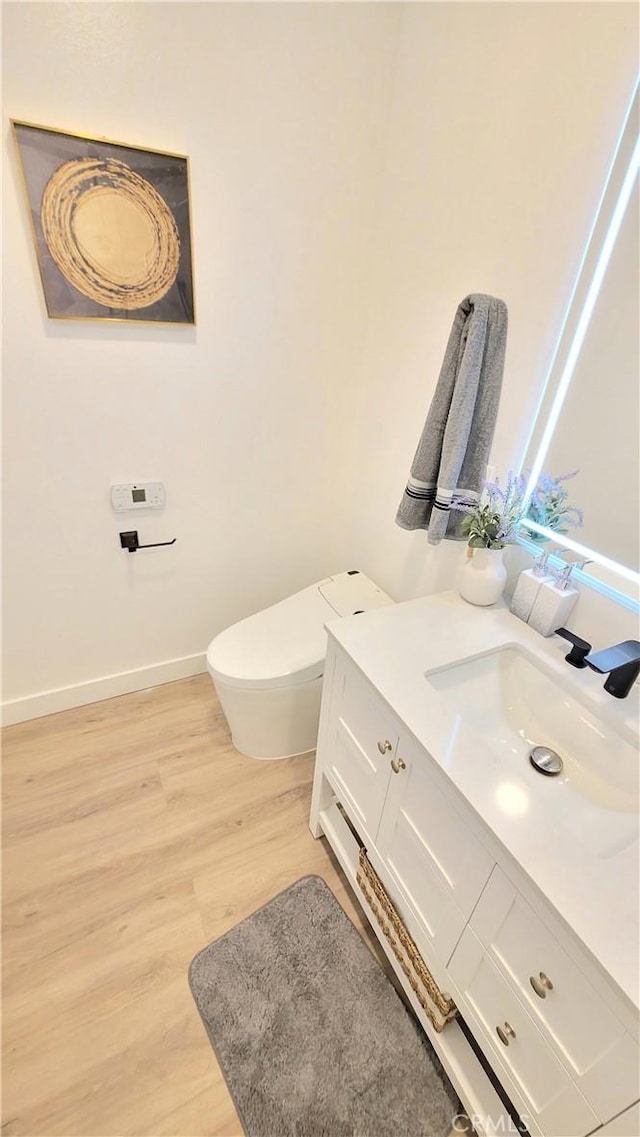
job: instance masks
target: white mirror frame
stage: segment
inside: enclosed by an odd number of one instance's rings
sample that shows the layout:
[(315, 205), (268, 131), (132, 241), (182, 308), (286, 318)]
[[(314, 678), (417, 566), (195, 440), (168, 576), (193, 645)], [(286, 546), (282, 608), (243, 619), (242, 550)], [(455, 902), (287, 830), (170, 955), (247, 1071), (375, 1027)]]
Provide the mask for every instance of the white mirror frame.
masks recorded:
[[(640, 139), (638, 135), (638, 104), (639, 80), (636, 84), (616, 147), (555, 347), (529, 437), (524, 448), (521, 468), (530, 467), (526, 496), (530, 496), (540, 476), (564, 402), (627, 206), (633, 190), (640, 166)], [(599, 579), (579, 570), (574, 575), (580, 580), (634, 612), (640, 612), (640, 573), (581, 543), (524, 518), (521, 524), (528, 531), (545, 537), (604, 569), (611, 583)], [(540, 545), (521, 535), (517, 541), (531, 552), (540, 552)]]

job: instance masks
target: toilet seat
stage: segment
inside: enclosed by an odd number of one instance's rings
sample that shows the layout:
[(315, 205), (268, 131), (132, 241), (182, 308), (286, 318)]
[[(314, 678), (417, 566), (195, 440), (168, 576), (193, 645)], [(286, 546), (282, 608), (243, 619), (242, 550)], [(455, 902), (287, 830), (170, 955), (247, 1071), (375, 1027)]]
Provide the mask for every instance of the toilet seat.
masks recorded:
[(207, 668), (213, 679), (231, 686), (257, 690), (301, 684), (323, 676), (326, 651), (325, 623), (332, 618), (389, 604), (391, 599), (362, 573), (352, 570), (325, 579), (298, 592), (264, 610), (239, 621), (216, 636), (207, 650)]
[(327, 642), (326, 624), (334, 619), (394, 603), (389, 597), (363, 574), (353, 570), (323, 580), (231, 626), (214, 638), (207, 652), (207, 666), (230, 729), (234, 746), (241, 754), (258, 759), (277, 759), (310, 752), (316, 747)]
[(229, 685), (256, 689), (281, 686), (304, 682), (322, 675), (326, 650), (326, 634), (323, 623), (336, 613), (313, 585), (270, 607), (244, 619), (222, 632), (212, 641), (207, 652), (207, 668), (214, 679), (220, 679)]

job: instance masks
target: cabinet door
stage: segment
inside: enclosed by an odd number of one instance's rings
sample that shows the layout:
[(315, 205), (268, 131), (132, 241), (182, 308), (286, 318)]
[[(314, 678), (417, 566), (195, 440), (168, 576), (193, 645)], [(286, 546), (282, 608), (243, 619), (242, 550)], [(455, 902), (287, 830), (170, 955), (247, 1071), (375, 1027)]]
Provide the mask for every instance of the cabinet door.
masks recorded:
[(328, 732), (326, 751), (320, 755), (325, 774), (359, 831), (372, 843), (375, 839), (391, 772), (391, 762), (397, 750), (398, 735), (395, 718), (388, 707), (356, 669), (342, 658), (338, 658), (336, 669), (331, 721)]
[(638, 1074), (640, 1058), (637, 1044), (626, 1031), (613, 1009), (614, 996), (608, 1001), (589, 980), (589, 960), (572, 958), (559, 941), (560, 930), (551, 928), (518, 892), (497, 866), (471, 919), (471, 926), (486, 948), (494, 964), (521, 1000), (602, 1120), (606, 1121), (631, 1104), (639, 1095)]
[(449, 964), (448, 971), (464, 998), (463, 1015), (492, 1064), (530, 1131), (544, 1134), (548, 1137), (576, 1137), (590, 1132), (599, 1125), (599, 1119), (580, 1093), (577, 1087), (520, 1002), (504, 981), (479, 940), (470, 928), (466, 928)]
[(428, 960), (436, 957), (444, 963), (449, 957), (493, 867), (493, 860), (470, 829), (468, 818), (457, 811), (429, 756), (410, 737), (400, 736), (396, 759), (397, 773), (393, 772), (376, 842), (377, 853), (394, 885), (392, 895), (402, 894), (398, 906), (416, 941)]

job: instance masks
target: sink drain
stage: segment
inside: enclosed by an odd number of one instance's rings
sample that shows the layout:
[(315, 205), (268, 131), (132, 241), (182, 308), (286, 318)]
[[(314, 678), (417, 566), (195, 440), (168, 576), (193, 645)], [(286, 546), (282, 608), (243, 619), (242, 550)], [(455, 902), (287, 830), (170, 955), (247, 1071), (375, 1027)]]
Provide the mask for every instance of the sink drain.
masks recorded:
[(563, 771), (563, 760), (555, 751), (548, 747), (544, 746), (534, 746), (529, 754), (529, 760), (536, 770), (546, 776), (557, 776)]

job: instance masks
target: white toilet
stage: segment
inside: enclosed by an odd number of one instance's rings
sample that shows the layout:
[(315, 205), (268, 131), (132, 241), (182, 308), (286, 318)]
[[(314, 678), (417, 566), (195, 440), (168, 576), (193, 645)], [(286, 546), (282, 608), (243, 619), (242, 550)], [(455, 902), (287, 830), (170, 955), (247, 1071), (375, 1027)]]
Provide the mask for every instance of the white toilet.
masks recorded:
[(285, 758), (312, 750), (316, 747), (322, 682), (327, 642), (325, 623), (333, 618), (374, 609), (394, 602), (365, 575), (355, 569), (323, 580), (233, 625), (214, 638), (207, 651), (207, 666), (231, 731), (234, 745), (243, 755), (260, 759)]

